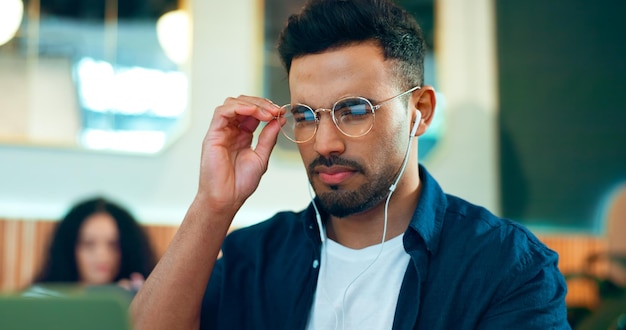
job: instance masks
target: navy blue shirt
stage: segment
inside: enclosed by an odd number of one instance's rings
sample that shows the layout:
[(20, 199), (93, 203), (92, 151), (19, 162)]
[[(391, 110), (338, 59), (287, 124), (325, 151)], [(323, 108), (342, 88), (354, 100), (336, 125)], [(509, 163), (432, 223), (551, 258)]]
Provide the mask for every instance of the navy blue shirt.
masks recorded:
[[(565, 304), (566, 284), (557, 266), (558, 255), (544, 245), (526, 228), (514, 222), (497, 217), (485, 209), (443, 192), (437, 183), (424, 168), (419, 166), (422, 188), (418, 204), (403, 240), (405, 250), (412, 257), (403, 280), (394, 317), (393, 329), (568, 329)], [(318, 278), (321, 244), (313, 206), (307, 208), (300, 212), (282, 212), (261, 223), (232, 232), (224, 241), (221, 258), (217, 262), (206, 290), (202, 307), (201, 329), (305, 329), (311, 310)]]

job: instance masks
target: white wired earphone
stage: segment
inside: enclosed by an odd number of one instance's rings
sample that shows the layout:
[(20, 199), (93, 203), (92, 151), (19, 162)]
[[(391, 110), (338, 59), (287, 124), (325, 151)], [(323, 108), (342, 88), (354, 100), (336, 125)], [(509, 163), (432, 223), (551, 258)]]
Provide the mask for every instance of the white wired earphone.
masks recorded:
[[(346, 296), (349, 289), (352, 285), (359, 278), (377, 261), (383, 250), (387, 231), (388, 215), (388, 207), (391, 196), (395, 190), (397, 185), (405, 170), (407, 165), (411, 147), (415, 136), (421, 121), (422, 115), (420, 110), (416, 108), (416, 118), (410, 133), (409, 140), (402, 165), (395, 181), (389, 188), (390, 193), (388, 195), (385, 203), (384, 216), (384, 226), (380, 249), (374, 260), (357, 275), (346, 287), (343, 294), (342, 303), (342, 329), (345, 329), (345, 321), (344, 308)], [(319, 212), (313, 197), (311, 185), (309, 183), (309, 194), (316, 214), (316, 218), (320, 237), (322, 244), (322, 250), (325, 255), (325, 259), (327, 260), (326, 253), (326, 243), (327, 237), (325, 233)], [(337, 330), (338, 316), (335, 312), (335, 328)], [(324, 288), (322, 288), (325, 297), (330, 303), (330, 300)], [(319, 275), (324, 276), (324, 274)]]

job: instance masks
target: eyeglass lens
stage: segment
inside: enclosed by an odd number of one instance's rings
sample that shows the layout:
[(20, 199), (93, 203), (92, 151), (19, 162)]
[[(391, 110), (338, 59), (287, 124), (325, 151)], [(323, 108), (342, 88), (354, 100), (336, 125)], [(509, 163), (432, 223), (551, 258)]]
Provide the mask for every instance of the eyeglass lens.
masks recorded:
[[(338, 129), (344, 134), (351, 137), (358, 137), (367, 134), (373, 125), (374, 119), (374, 112), (371, 104), (367, 99), (359, 97), (353, 97), (338, 101), (333, 107), (331, 114), (333, 121)], [(281, 127), (282, 133), (289, 139), (294, 142), (299, 143), (307, 142), (314, 136), (316, 132), (320, 114), (324, 109), (314, 110), (308, 106), (302, 104), (284, 105), (281, 117), (286, 123)]]

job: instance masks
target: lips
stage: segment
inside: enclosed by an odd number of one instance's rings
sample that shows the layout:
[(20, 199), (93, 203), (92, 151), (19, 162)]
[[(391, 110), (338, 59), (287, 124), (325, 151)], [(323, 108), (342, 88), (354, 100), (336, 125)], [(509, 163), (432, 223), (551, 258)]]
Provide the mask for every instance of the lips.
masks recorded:
[(318, 176), (322, 182), (328, 185), (336, 185), (340, 184), (348, 179), (354, 175), (357, 171), (344, 167), (333, 166), (335, 167), (324, 167), (316, 169)]
[(110, 267), (107, 265), (96, 265), (95, 270), (99, 273), (103, 273), (107, 274), (110, 273)]

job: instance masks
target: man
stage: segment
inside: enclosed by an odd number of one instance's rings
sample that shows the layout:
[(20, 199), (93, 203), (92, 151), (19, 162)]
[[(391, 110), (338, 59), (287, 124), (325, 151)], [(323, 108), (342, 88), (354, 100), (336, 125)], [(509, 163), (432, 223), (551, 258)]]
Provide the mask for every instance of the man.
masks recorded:
[[(436, 182), (418, 162), (415, 139), (426, 131), (434, 116), (435, 98), (434, 88), (423, 85), (424, 42), (418, 24), (406, 13), (387, 0), (312, 0), (297, 16), (292, 16), (281, 35), (278, 48), (289, 77), (291, 105), (280, 107), (265, 99), (248, 96), (227, 99), (216, 111), (204, 140), (198, 192), (173, 242), (134, 300), (131, 309), (136, 328), (277, 329), (555, 329), (567, 328), (564, 299), (567, 289), (557, 266), (557, 256), (521, 225), (498, 218), (482, 208), (443, 193)], [(297, 145), (316, 197), (306, 210), (280, 213), (268, 220), (225, 237), (232, 220), (243, 203), (255, 191), (280, 131)], [(261, 122), (267, 122), (253, 148), (253, 132)]]

